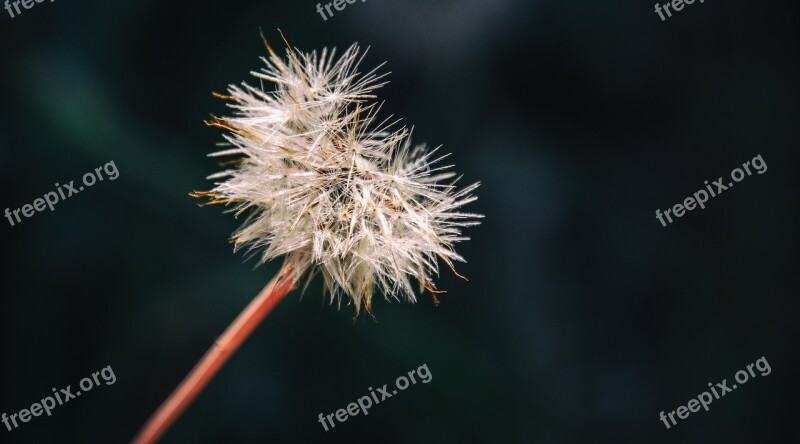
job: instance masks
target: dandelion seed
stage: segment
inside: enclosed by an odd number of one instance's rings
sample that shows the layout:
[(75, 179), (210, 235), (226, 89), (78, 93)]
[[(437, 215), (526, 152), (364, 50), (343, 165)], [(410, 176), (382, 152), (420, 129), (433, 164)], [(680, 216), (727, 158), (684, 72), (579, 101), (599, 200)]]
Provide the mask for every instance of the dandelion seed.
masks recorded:
[(230, 87), (227, 93), (234, 116), (214, 119), (209, 124), (225, 129), (228, 148), (213, 156), (240, 156), (237, 166), (210, 177), (223, 180), (210, 192), (211, 202), (232, 203), (237, 215), (250, 212), (243, 226), (233, 236), (236, 247), (259, 253), (262, 262), (286, 255), (298, 272), (321, 273), (332, 302), (343, 296), (352, 301), (357, 313), (362, 306), (371, 313), (371, 296), (376, 285), (385, 296), (415, 301), (414, 280), (423, 288), (435, 289), (432, 278), (438, 274), (438, 258), (453, 269), (453, 262), (464, 260), (453, 250), (453, 244), (464, 239), (460, 228), (476, 223), (477, 215), (461, 212), (458, 208), (475, 199), (471, 194), (477, 184), (457, 190), (448, 166), (440, 164), (446, 157), (421, 145), (411, 146), (411, 132), (404, 127), (395, 130), (390, 120), (378, 121), (374, 91), (384, 84), (384, 76), (373, 70), (361, 75), (358, 70), (363, 53), (353, 44), (337, 59), (334, 51), (303, 53), (288, 47), (286, 61), (270, 49), (266, 67), (252, 76), (275, 83), (275, 90), (270, 92), (245, 84)]

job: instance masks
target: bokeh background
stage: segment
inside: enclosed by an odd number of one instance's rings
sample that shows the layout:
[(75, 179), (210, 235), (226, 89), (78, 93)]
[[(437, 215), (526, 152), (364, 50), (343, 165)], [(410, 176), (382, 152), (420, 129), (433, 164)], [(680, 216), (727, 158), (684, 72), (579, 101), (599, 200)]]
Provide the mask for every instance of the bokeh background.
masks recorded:
[[(459, 268), (469, 283), (444, 270), (438, 285), (448, 291), (437, 308), (426, 294), (415, 304), (376, 302), (377, 323), (323, 304), (319, 281), (301, 298), (294, 293), (273, 312), (163, 440), (176, 443), (339, 442), (432, 443), (739, 443), (798, 442), (797, 281), (798, 249), (798, 10), (795, 1), (697, 1), (664, 23), (653, 11), (653, 2), (569, 0), (394, 0), (358, 2), (324, 22), (311, 1), (60, 1), (39, 3), (13, 20), (1, 9), (0, 208), (17, 208), (113, 159), (121, 174), (13, 227), (1, 219), (2, 295), (0, 299), (0, 412), (12, 413), (110, 364), (118, 382), (92, 391), (10, 432), (0, 427), (0, 442), (127, 443), (236, 315), (274, 274), (279, 264), (258, 265), (233, 252), (228, 240), (238, 222), (219, 208), (199, 208), (187, 193), (211, 186), (205, 177), (219, 169), (209, 154), (222, 135), (202, 123), (209, 113), (226, 114), (224, 103), (210, 96), (260, 68), (259, 26), (277, 47), (280, 27), (294, 45), (306, 50), (357, 43), (371, 47), (365, 68), (387, 60), (391, 83), (381, 91), (386, 111), (415, 126), (415, 140), (444, 145), (467, 182), (483, 182), (471, 210), (487, 215), (459, 250), (470, 261)], [(764, 355), (773, 369), (667, 431), (657, 413), (675, 408)], [(769, 167), (663, 229), (653, 212), (671, 206), (760, 153)], [(326, 433), (316, 420), (425, 363), (434, 376)]]

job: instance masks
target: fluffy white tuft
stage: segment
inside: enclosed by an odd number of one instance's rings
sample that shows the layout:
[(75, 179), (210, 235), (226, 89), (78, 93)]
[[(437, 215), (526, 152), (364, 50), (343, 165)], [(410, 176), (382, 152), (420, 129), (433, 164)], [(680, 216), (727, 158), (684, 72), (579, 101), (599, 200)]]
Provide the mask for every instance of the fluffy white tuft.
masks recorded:
[[(458, 208), (476, 199), (472, 194), (478, 183), (457, 190), (455, 174), (440, 162), (446, 157), (421, 145), (412, 146), (408, 128), (394, 128), (396, 122), (378, 121), (374, 91), (386, 83), (375, 69), (363, 75), (357, 70), (363, 56), (355, 43), (337, 59), (334, 51), (303, 53), (287, 45), (285, 61), (267, 45), (271, 57), (262, 59), (267, 67), (251, 74), (262, 81), (259, 87), (244, 84), (228, 87), (229, 106), (234, 110), (232, 117), (214, 118), (208, 124), (225, 129), (226, 149), (212, 156), (238, 156), (231, 168), (209, 177), (217, 181), (213, 190), (195, 195), (212, 198), (211, 203), (234, 204), (237, 216), (248, 213), (245, 224), (232, 236), (237, 249), (243, 246), (259, 252), (263, 262), (285, 255), (299, 271), (321, 272), (332, 302), (345, 295), (354, 303), (357, 314), (362, 304), (371, 315), (371, 298), (376, 284), (385, 295), (416, 301), (411, 278), (435, 294), (432, 277), (438, 274), (438, 258), (453, 269), (453, 261), (464, 261), (452, 248), (454, 243), (468, 239), (461, 234), (461, 227), (475, 224), (480, 215), (461, 212)], [(273, 91), (264, 91), (263, 80), (275, 84)]]

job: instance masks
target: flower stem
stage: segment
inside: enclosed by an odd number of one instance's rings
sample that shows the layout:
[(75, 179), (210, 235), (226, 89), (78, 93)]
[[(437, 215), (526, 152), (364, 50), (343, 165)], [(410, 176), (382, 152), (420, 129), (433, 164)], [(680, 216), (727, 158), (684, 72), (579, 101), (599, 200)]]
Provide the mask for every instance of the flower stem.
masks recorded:
[(148, 444), (157, 442), (162, 436), (202, 391), (228, 359), (281, 300), (295, 287), (297, 276), (287, 262), (281, 270), (239, 315), (208, 351), (191, 372), (152, 416), (133, 441), (134, 444)]

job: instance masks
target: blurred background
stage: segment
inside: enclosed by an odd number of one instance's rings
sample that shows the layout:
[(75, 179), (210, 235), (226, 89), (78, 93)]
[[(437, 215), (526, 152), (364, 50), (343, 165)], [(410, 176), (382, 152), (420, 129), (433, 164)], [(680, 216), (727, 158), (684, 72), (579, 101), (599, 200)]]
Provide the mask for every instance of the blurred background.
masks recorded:
[[(436, 308), (427, 294), (415, 305), (377, 300), (375, 322), (323, 304), (320, 281), (314, 282), (301, 300), (297, 291), (278, 306), (162, 441), (184, 443), (328, 442), (437, 443), (709, 443), (798, 442), (797, 322), (798, 208), (798, 10), (795, 2), (697, 1), (662, 23), (650, 2), (569, 0), (395, 0), (356, 2), (324, 21), (311, 1), (40, 2), (13, 19), (1, 10), (0, 210), (18, 208), (112, 160), (120, 174), (12, 227), (2, 218), (0, 413), (12, 414), (110, 364), (118, 382), (94, 390), (10, 432), (0, 425), (0, 442), (127, 443), (239, 312), (276, 272), (279, 262), (260, 266), (233, 252), (228, 239), (239, 223), (219, 207), (201, 208), (187, 193), (208, 188), (217, 162), (206, 157), (221, 139), (220, 131), (202, 124), (209, 114), (226, 115), (225, 103), (211, 96), (261, 68), (259, 26), (277, 49), (280, 29), (303, 51), (358, 42), (371, 47), (364, 68), (386, 61), (391, 83), (380, 92), (386, 111), (415, 126), (415, 140), (445, 147), (466, 182), (482, 181), (478, 199), (469, 209), (487, 216), (458, 250), (470, 261), (458, 267), (469, 283), (444, 270), (437, 286), (448, 291)], [(664, 229), (654, 216), (759, 154), (769, 166)], [(657, 415), (685, 403), (763, 356), (773, 369), (667, 430)], [(326, 432), (317, 421), (424, 363), (433, 381), (415, 386)]]

